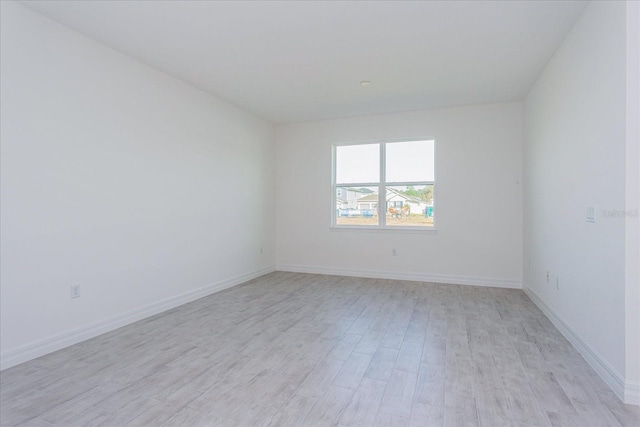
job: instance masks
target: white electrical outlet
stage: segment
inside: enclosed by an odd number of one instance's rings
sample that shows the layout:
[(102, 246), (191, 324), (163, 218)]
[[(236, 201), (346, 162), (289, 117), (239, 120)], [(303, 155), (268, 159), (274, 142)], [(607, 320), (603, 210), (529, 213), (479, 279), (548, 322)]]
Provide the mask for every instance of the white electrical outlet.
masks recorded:
[(72, 285), (70, 288), (70, 298), (72, 299), (79, 298), (81, 295), (80, 289), (80, 285)]

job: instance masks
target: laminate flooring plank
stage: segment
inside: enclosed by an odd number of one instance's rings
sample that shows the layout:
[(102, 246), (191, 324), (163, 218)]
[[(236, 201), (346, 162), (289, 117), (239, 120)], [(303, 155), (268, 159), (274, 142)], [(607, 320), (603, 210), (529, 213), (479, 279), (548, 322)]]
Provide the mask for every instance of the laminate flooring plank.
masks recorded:
[[(88, 411), (76, 417), (71, 424), (57, 423), (51, 425), (59, 426), (72, 425), (74, 426), (91, 427), (99, 426), (108, 427), (115, 425), (113, 422), (118, 421), (117, 414), (116, 414), (100, 409), (101, 410)], [(130, 416), (126, 416), (126, 418), (130, 418), (135, 414)], [(27, 426), (31, 427), (31, 423), (28, 423)], [(124, 419), (121, 416), (120, 419)]]
[(474, 385), (475, 365), (473, 360), (465, 358), (448, 358), (446, 367), (445, 388), (446, 392), (458, 395), (463, 395), (473, 397), (474, 395)]
[(422, 357), (423, 346), (424, 340), (420, 341), (405, 341), (402, 345), (395, 365), (395, 369), (408, 372), (418, 373)]
[(410, 427), (443, 427), (445, 422), (444, 417), (444, 405), (439, 405), (435, 406), (422, 403), (414, 403), (409, 424)]
[(435, 407), (444, 408), (445, 386), (445, 365), (439, 365), (421, 364), (420, 366), (414, 398), (414, 401), (418, 403), (425, 404), (431, 407)]
[(540, 315), (533, 318), (527, 320), (527, 321), (523, 322), (523, 326), (525, 330), (529, 336), (537, 337), (544, 336), (548, 335), (548, 331), (543, 325), (540, 320), (544, 319), (542, 313), (537, 313)]
[[(591, 387), (593, 387), (596, 391), (602, 400), (602, 394), (608, 394), (613, 393), (611, 389), (605, 382), (588, 364), (584, 359), (579, 359), (583, 363), (576, 368), (576, 373), (588, 379)], [(570, 363), (577, 365), (579, 365), (573, 361)]]
[(548, 336), (541, 336), (539, 335), (535, 337), (535, 343), (546, 362), (562, 361), (566, 363), (573, 363), (578, 362), (581, 358), (578, 352), (565, 340), (561, 340), (557, 338), (551, 338)]
[(618, 399), (616, 395), (611, 390), (599, 392), (600, 399), (605, 406), (615, 417), (622, 426), (640, 426), (640, 406), (625, 404)]
[(294, 395), (274, 416), (269, 425), (275, 427), (280, 426), (284, 427), (291, 426), (299, 426), (303, 425), (303, 422), (311, 410), (319, 400), (319, 398)]
[(409, 426), (410, 419), (403, 417), (386, 413), (379, 412), (377, 415), (373, 425), (373, 427), (405, 427)]
[(469, 339), (466, 330), (462, 329), (454, 328), (449, 328), (446, 343), (448, 355), (459, 359), (471, 359), (471, 351), (469, 345)]
[(346, 361), (357, 345), (362, 338), (362, 335), (353, 334), (349, 333), (345, 333), (342, 337), (334, 346), (329, 352), (326, 357)]
[(575, 409), (562, 388), (557, 381), (553, 373), (545, 371), (537, 371), (527, 370), (527, 375), (531, 386), (542, 408), (547, 412), (564, 413), (576, 413)]
[(380, 406), (380, 412), (404, 418), (410, 420), (412, 404), (417, 382), (417, 374), (395, 370), (392, 374), (390, 378)]
[(73, 423), (86, 412), (91, 412), (94, 407), (109, 397), (114, 395), (122, 389), (122, 386), (113, 384), (106, 383), (92, 390), (91, 393), (85, 393), (77, 396), (62, 404), (56, 406), (38, 417), (53, 424), (66, 424), (68, 425)]
[(7, 399), (2, 404), (2, 419), (4, 423), (13, 424), (19, 424), (38, 417), (48, 412), (61, 405), (65, 405), (69, 401), (89, 392), (97, 387), (93, 381), (81, 382), (75, 382), (65, 378), (61, 378), (59, 382), (52, 382), (41, 388), (32, 389), (32, 392), (21, 397), (11, 400)]
[(204, 392), (189, 403), (188, 406), (201, 411), (209, 413), (213, 411), (215, 415), (221, 418), (233, 419), (236, 412), (242, 409), (243, 405), (242, 398), (252, 399), (256, 396), (249, 395), (250, 382), (244, 382), (240, 383), (226, 379), (218, 382), (208, 390)]
[(340, 372), (346, 361), (328, 358), (321, 361), (306, 378), (295, 393), (303, 396), (312, 397), (321, 397), (329, 387), (338, 373)]
[(424, 341), (427, 330), (428, 324), (428, 317), (424, 318), (421, 316), (417, 316), (412, 318), (406, 330), (404, 338), (404, 342), (412, 342), (421, 345)]
[[(316, 360), (320, 360), (324, 359), (334, 346), (337, 344), (338, 340), (337, 338), (321, 338), (313, 342), (305, 354), (305, 357), (311, 359)], [(274, 357), (277, 357), (277, 354), (274, 354)]]
[(347, 332), (353, 334), (358, 335), (362, 335), (366, 333), (373, 322), (375, 318), (373, 315), (369, 315), (365, 312), (362, 312), (360, 315), (353, 323), (350, 327)]
[(177, 414), (184, 407), (160, 402), (158, 401), (151, 400), (151, 407), (138, 416), (136, 416), (125, 425), (128, 427), (137, 427), (160, 426)]
[(375, 354), (385, 334), (385, 331), (380, 329), (369, 329), (363, 336), (355, 348), (354, 351), (359, 353), (363, 353), (371, 355)]
[(288, 377), (293, 381), (302, 383), (319, 364), (320, 363), (312, 359), (298, 358), (297, 360), (291, 363), (282, 370), (277, 371)]
[(505, 420), (508, 420), (511, 418), (504, 389), (487, 385), (476, 385), (475, 399), (480, 425), (485, 426), (498, 426), (511, 424)]
[(577, 375), (573, 372), (570, 371), (564, 370), (554, 370), (553, 372), (556, 380), (567, 396), (572, 402), (588, 403), (596, 404), (601, 402), (597, 391), (586, 376), (582, 375)]
[[(280, 407), (288, 400), (299, 385), (296, 381), (288, 381), (278, 372), (265, 370), (255, 377), (245, 385), (237, 388), (235, 391), (236, 396), (245, 402), (249, 402), (252, 404), (265, 407), (270, 406)], [(237, 418), (237, 412), (234, 416), (224, 416), (230, 418)]]
[(511, 340), (504, 326), (505, 325), (500, 325), (496, 330), (488, 332), (489, 336), (490, 342), (493, 348), (507, 348), (512, 347)]
[(365, 377), (384, 381), (388, 381), (394, 368), (399, 352), (397, 349), (383, 347), (379, 347), (375, 354), (373, 356), (364, 374)]
[(549, 420), (552, 427), (588, 427), (587, 421), (583, 420), (577, 413), (561, 413), (547, 412), (547, 416)]
[[(29, 426), (27, 427), (52, 427), (56, 424), (52, 424), (40, 418), (36, 418), (29, 420), (27, 424), (24, 424)], [(5, 424), (0, 424), (0, 425), (5, 426)]]
[(336, 386), (331, 386), (324, 395), (313, 407), (302, 424), (306, 426), (330, 426), (338, 424), (338, 420), (341, 416), (343, 412), (349, 404), (354, 394), (354, 390)]
[(272, 406), (276, 408), (282, 407), (294, 394), (306, 376), (299, 375), (283, 374), (279, 372), (272, 372), (267, 376), (260, 392), (256, 393), (256, 397), (253, 401), (258, 404), (265, 406)]
[(230, 424), (240, 427), (248, 426), (263, 427), (269, 426), (277, 411), (275, 408), (258, 405), (248, 405), (245, 401), (244, 410), (238, 414), (234, 419), (234, 423)]
[(472, 427), (481, 425), (479, 423), (476, 401), (474, 397), (459, 395), (455, 393), (447, 393), (445, 397), (445, 406), (444, 425), (448, 427), (461, 426), (467, 426)]
[[(513, 341), (530, 342), (535, 342), (535, 337), (530, 336), (519, 321), (506, 321), (505, 326), (506, 332)], [(508, 318), (515, 318), (519, 319), (520, 317), (516, 315), (512, 315)]]
[(189, 407), (183, 407), (167, 420), (158, 427), (197, 427), (218, 425), (222, 425), (219, 419), (213, 419), (207, 414)]
[(2, 394), (0, 394), (0, 402), (4, 402), (7, 400), (20, 398), (26, 393), (30, 393), (34, 387), (39, 387), (52, 381), (56, 376), (49, 370), (41, 368), (29, 362), (0, 372), (0, 390), (2, 390)]
[(388, 382), (368, 378), (364, 377), (361, 381), (349, 404), (342, 413), (338, 423), (343, 426), (352, 426), (356, 427), (365, 426), (369, 426), (373, 424), (382, 398)]
[(394, 318), (391, 322), (384, 335), (380, 345), (384, 347), (391, 348), (400, 349), (401, 346), (404, 340), (404, 338), (410, 319), (398, 319)]
[(184, 375), (184, 371), (168, 368), (160, 369), (160, 370), (154, 374), (147, 377), (142, 381), (140, 383), (138, 394), (145, 397), (160, 401), (166, 401), (169, 396), (188, 385), (190, 378)]
[(495, 346), (493, 357), (496, 368), (502, 377), (521, 378), (526, 376), (522, 360), (519, 355), (510, 344), (508, 346), (502, 347)]
[(203, 373), (201, 377), (185, 382), (182, 386), (174, 390), (164, 398), (165, 402), (182, 405), (187, 405), (215, 385), (220, 379), (219, 377), (211, 378), (207, 376)]
[(107, 414), (99, 413), (97, 417), (93, 417), (92, 414), (88, 414), (86, 421), (78, 425), (103, 426), (125, 426), (135, 418), (141, 416), (146, 412), (151, 410), (157, 403), (151, 399), (140, 397), (131, 400), (118, 406), (117, 409), (111, 411)]
[(474, 381), (476, 385), (481, 385), (491, 387), (501, 387), (502, 385), (499, 371), (496, 366), (493, 357), (485, 355), (484, 353), (479, 353), (473, 360)]
[(621, 423), (605, 405), (601, 403), (591, 403), (573, 402), (576, 411), (586, 425), (589, 425), (605, 427), (619, 427), (623, 426), (626, 427), (626, 425)]
[(339, 372), (335, 377), (332, 383), (336, 386), (357, 390), (361, 380), (368, 368), (372, 360), (372, 356), (354, 351), (344, 364)]
[(520, 356), (523, 364), (526, 369), (544, 371), (548, 370), (548, 367), (544, 358), (540, 352), (536, 344), (532, 342), (526, 342), (516, 341), (512, 344)]
[(427, 337), (423, 345), (422, 353), (421, 362), (432, 365), (440, 365), (444, 366), (446, 362), (446, 338), (431, 337)]
[(548, 420), (533, 392), (526, 377), (517, 379), (502, 376), (504, 385), (505, 395), (511, 418), (517, 422), (539, 426), (549, 426)]
[(28, 425), (28, 421), (29, 422), (36, 419), (41, 420), (36, 413), (28, 408), (20, 410), (10, 406), (3, 406), (4, 409), (0, 410), (0, 425), (4, 427), (5, 426), (17, 426)]
[(484, 330), (482, 331), (477, 331), (475, 328), (468, 332), (469, 342), (468, 344), (471, 356), (473, 358), (480, 354), (485, 355), (491, 355), (493, 352), (493, 347), (491, 341), (490, 334)]

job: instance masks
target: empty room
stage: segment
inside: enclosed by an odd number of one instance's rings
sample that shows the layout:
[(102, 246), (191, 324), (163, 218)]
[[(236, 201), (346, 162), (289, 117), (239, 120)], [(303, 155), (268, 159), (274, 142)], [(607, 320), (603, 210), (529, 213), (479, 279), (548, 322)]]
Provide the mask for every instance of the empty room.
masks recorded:
[(640, 108), (640, 2), (634, 1), (0, 1), (0, 426), (396, 426), (571, 427), (640, 426)]

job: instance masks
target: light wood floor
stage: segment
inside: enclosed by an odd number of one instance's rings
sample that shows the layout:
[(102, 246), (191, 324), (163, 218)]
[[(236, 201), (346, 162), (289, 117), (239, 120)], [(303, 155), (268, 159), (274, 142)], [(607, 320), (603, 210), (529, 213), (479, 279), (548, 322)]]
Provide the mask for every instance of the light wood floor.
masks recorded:
[(267, 426), (397, 426), (639, 426), (639, 408), (622, 404), (581, 357), (522, 291), (514, 290), (276, 272), (0, 373), (2, 426)]

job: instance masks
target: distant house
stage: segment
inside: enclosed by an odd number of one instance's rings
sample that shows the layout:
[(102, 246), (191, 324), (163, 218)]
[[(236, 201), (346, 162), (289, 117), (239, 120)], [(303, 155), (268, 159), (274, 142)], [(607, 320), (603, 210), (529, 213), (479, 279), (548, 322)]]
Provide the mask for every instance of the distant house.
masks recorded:
[(356, 189), (358, 188), (344, 187), (337, 187), (336, 192), (337, 207), (340, 209), (360, 209), (358, 207), (357, 200), (363, 196), (363, 194), (371, 193), (372, 191), (368, 189), (364, 188)]
[[(387, 188), (386, 206), (384, 211), (388, 211), (390, 207), (396, 209), (401, 209), (406, 206), (409, 206), (411, 214), (424, 214), (428, 204), (418, 198), (404, 194), (396, 189), (391, 188)], [(357, 199), (357, 209), (376, 209), (378, 205), (378, 193), (372, 193)]]
[(376, 209), (378, 205), (378, 192), (374, 192), (362, 197), (357, 200), (357, 209)]

